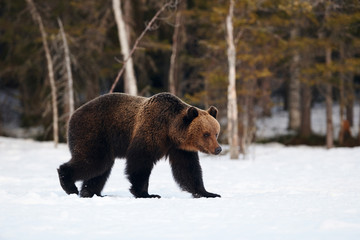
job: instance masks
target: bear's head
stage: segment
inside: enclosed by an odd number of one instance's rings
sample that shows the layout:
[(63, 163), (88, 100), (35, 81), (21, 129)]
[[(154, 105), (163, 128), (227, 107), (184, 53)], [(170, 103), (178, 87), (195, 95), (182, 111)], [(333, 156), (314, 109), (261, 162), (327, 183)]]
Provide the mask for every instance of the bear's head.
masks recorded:
[(210, 154), (219, 154), (222, 150), (217, 140), (218, 136), (220, 132), (220, 125), (216, 119), (218, 111), (215, 107), (211, 106), (207, 111), (201, 110), (191, 106), (184, 112), (183, 121), (185, 125), (185, 132), (179, 147), (181, 149), (189, 151), (199, 151)]

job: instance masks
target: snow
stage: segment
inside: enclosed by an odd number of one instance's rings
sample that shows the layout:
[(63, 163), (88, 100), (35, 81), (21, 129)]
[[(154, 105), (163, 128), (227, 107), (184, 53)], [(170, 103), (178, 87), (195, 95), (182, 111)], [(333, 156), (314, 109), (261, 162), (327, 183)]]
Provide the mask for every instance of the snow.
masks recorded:
[(139, 239), (246, 239), (289, 240), (304, 239), (308, 240), (317, 239), (360, 239), (360, 148), (338, 148), (329, 150), (304, 146), (294, 147), (285, 147), (279, 144), (255, 145), (251, 147), (251, 153), (248, 160), (231, 161), (227, 154), (216, 156), (201, 155), (205, 186), (208, 191), (221, 194), (223, 198), (211, 199), (193, 199), (188, 193), (180, 191), (173, 179), (168, 161), (161, 160), (155, 167), (151, 176), (149, 193), (160, 194), (162, 199), (134, 199), (128, 191), (129, 184), (124, 175), (124, 161), (118, 159), (103, 193), (107, 196), (82, 199), (72, 195), (66, 195), (59, 185), (56, 169), (59, 165), (69, 159), (70, 155), (66, 145), (61, 144), (56, 150), (50, 142), (38, 142), (0, 137), (0, 239)]

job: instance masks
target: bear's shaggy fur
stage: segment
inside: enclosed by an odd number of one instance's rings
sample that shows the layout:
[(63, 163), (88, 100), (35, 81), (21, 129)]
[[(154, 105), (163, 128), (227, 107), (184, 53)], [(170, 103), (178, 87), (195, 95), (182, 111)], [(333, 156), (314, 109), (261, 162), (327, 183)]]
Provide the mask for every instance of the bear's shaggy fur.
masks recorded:
[(198, 151), (211, 154), (218, 154), (222, 151), (217, 141), (220, 127), (216, 119), (217, 111), (216, 107), (211, 107), (206, 111), (196, 108), (185, 103), (178, 98), (168, 93), (161, 93), (149, 98), (139, 97), (116, 93), (101, 96), (89, 102), (76, 110), (69, 121), (68, 134), (68, 142), (72, 158), (69, 162), (63, 164), (59, 167), (58, 172), (61, 186), (67, 194), (79, 194), (75, 181), (83, 181), (80, 192), (80, 197), (91, 197), (95, 195), (101, 196), (101, 192), (110, 174), (115, 158), (126, 158), (126, 174), (131, 184), (130, 192), (137, 198), (159, 197), (161, 196), (148, 194), (149, 177), (154, 164), (161, 158), (168, 155), (174, 178), (183, 190), (190, 192), (195, 197), (220, 197), (220, 195), (207, 192), (204, 187), (201, 168), (199, 162)]

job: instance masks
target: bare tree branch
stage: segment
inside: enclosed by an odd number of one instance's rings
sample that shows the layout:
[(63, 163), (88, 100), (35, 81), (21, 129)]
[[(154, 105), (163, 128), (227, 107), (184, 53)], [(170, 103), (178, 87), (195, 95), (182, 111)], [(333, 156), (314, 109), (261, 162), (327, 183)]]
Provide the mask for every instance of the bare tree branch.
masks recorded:
[(124, 71), (126, 66), (126, 62), (131, 58), (139, 43), (146, 33), (148, 31), (152, 29), (153, 25), (158, 18), (158, 17), (166, 8), (171, 7), (175, 4), (171, 2), (167, 2), (167, 3), (163, 5), (161, 9), (158, 10), (151, 20), (146, 26), (146, 27), (144, 30), (136, 40), (133, 47), (130, 52), (128, 57), (124, 60), (123, 65), (118, 74), (109, 92), (110, 93), (112, 93)]
[(61, 34), (64, 47), (65, 60), (67, 76), (67, 86), (69, 110), (68, 116), (70, 117), (73, 114), (74, 110), (74, 100), (73, 85), (73, 81), (71, 68), (70, 53), (65, 33), (62, 22), (59, 17), (58, 20), (58, 22), (60, 29)]
[(47, 63), (49, 78), (51, 89), (52, 102), (53, 120), (53, 135), (55, 147), (57, 147), (59, 141), (58, 130), (58, 116), (57, 97), (57, 93), (55, 81), (54, 77), (53, 62), (51, 57), (49, 48), (47, 40), (47, 35), (45, 31), (41, 16), (40, 15), (37, 10), (33, 1), (34, 0), (26, 0), (31, 12), (33, 19), (39, 26), (40, 32), (41, 32), (42, 40), (45, 52)]

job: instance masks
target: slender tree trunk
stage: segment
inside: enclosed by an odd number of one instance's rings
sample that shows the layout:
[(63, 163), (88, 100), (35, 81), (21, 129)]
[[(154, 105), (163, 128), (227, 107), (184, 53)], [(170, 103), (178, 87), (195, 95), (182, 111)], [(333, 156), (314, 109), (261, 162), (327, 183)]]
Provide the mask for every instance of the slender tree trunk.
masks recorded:
[[(341, 73), (341, 81), (343, 81), (344, 87), (345, 102), (346, 114), (346, 119), (351, 127), (354, 126), (354, 104), (355, 94), (353, 82), (353, 73), (344, 72), (346, 73)], [(346, 51), (346, 47), (344, 42), (341, 42), (340, 49), (340, 56), (342, 60), (342, 63), (345, 64), (347, 56)]]
[(360, 146), (360, 109), (358, 114), (359, 114), (358, 130), (358, 143)]
[(134, 25), (133, 13), (133, 9), (132, 5), (134, 0), (124, 0), (123, 3), (123, 18), (125, 25), (125, 31), (126, 29), (129, 45), (129, 47), (132, 43), (131, 38), (132, 40), (132, 29)]
[(311, 99), (312, 101), (311, 87), (307, 84), (302, 84), (302, 96), (301, 100), (302, 104), (301, 103), (302, 108), (301, 115), (301, 122), (300, 135), (303, 137), (309, 137), (311, 134)]
[[(248, 85), (247, 102), (247, 106), (246, 104), (247, 110), (247, 114), (248, 121), (247, 132), (246, 145), (246, 149), (248, 149), (248, 148), (252, 142), (255, 136), (256, 128), (256, 118), (254, 110), (255, 109), (254, 104), (254, 100), (255, 88), (257, 84), (257, 79), (253, 78), (255, 79), (250, 79), (247, 84)], [(248, 152), (247, 150), (246, 153)]]
[(173, 35), (172, 52), (170, 60), (169, 79), (169, 92), (175, 95), (177, 94), (177, 70), (177, 58), (179, 41), (179, 32), (181, 24), (181, 11), (177, 10), (175, 20), (175, 26)]
[(2, 123), (3, 125), (2, 120), (2, 115), (0, 111), (0, 135), (4, 134), (3, 133), (2, 130), (3, 132), (2, 127)]
[(64, 51), (65, 61), (67, 76), (68, 81), (67, 82), (67, 91), (68, 103), (69, 109), (68, 118), (70, 118), (74, 111), (74, 99), (73, 84), (73, 80), (71, 66), (70, 53), (66, 37), (62, 22), (58, 17), (58, 22), (60, 29), (61, 34), (64, 47)]
[[(346, 92), (347, 97), (346, 114), (346, 119), (351, 127), (354, 126), (354, 87), (352, 86), (351, 87), (350, 86)], [(352, 82), (351, 81), (351, 86), (352, 84)]]
[[(257, 84), (257, 80), (254, 78), (252, 79), (246, 80), (242, 82), (241, 89), (244, 89), (243, 94), (240, 95), (241, 101), (240, 99), (241, 104), (240, 121), (239, 128), (240, 126), (240, 151), (246, 159), (248, 153), (248, 149), (253, 140), (255, 136), (256, 126), (256, 118), (254, 110), (254, 100), (255, 88)], [(254, 75), (255, 68), (252, 68), (253, 74)]]
[(270, 78), (267, 78), (263, 80), (262, 85), (262, 92), (263, 97), (261, 99), (263, 111), (263, 115), (267, 117), (270, 117), (272, 113), (271, 112), (271, 99)]
[(346, 106), (346, 119), (349, 123), (350, 127), (354, 126), (354, 108), (355, 94), (355, 90), (353, 82), (353, 73), (348, 73), (344, 75), (346, 76), (345, 81), (344, 87)]
[[(332, 98), (332, 86), (330, 82), (331, 80), (332, 75), (330, 71), (329, 71), (327, 75), (327, 81), (328, 81), (325, 86), (326, 112), (326, 129), (327, 133), (326, 134), (326, 145), (328, 149), (333, 148), (333, 138), (334, 140), (333, 133), (333, 128), (332, 111), (332, 107), (333, 103)], [(328, 68), (331, 66), (332, 62), (331, 53), (332, 55), (332, 50), (330, 46), (326, 47), (326, 64)]]
[[(170, 6), (174, 6), (172, 2), (167, 2), (159, 9), (150, 21), (146, 26), (142, 33), (140, 35), (136, 40), (127, 58), (125, 60), (124, 58), (124, 63), (127, 63), (131, 58), (132, 55), (135, 51), (139, 43), (146, 33), (146, 32), (150, 30), (154, 23), (158, 18), (160, 14)], [(123, 66), (118, 73), (117, 76), (114, 81), (109, 92), (110, 93), (112, 93), (124, 71), (127, 65), (125, 64)], [(135, 84), (135, 88), (137, 89), (136, 85), (136, 81)], [(117, 1), (119, 0), (115, 0)]]
[(326, 129), (326, 145), (328, 149), (332, 148), (333, 146), (333, 130), (332, 111), (332, 89), (331, 84), (327, 83), (325, 87), (326, 87)]
[[(238, 124), (240, 127), (240, 140), (239, 138), (240, 144), (240, 151), (246, 158), (247, 148), (247, 142), (249, 131), (249, 98), (245, 94), (241, 96), (240, 97), (241, 106), (240, 117), (240, 124)], [(245, 89), (246, 84), (244, 83), (243, 84)]]
[(133, 64), (132, 58), (130, 55), (129, 39), (128, 34), (126, 30), (125, 23), (122, 14), (121, 5), (121, 1), (119, 0), (112, 0), (113, 5), (113, 9), (118, 30), (118, 35), (121, 47), (121, 52), (123, 56), (125, 67), (125, 74), (124, 87), (125, 93), (127, 93), (133, 95), (137, 95), (138, 92), (137, 87)]
[(42, 19), (39, 13), (38, 13), (34, 3), (33, 0), (26, 0), (31, 12), (32, 16), (34, 20), (39, 26), (40, 31), (41, 33), (43, 46), (45, 51), (46, 61), (47, 59), (47, 65), (51, 90), (52, 101), (53, 119), (53, 136), (55, 147), (57, 147), (59, 141), (58, 130), (58, 118), (57, 97), (57, 93), (55, 81), (54, 76), (53, 64), (47, 40), (47, 34), (45, 31), (43, 24)]
[(346, 120), (348, 120), (351, 127), (354, 126), (354, 86), (351, 86), (353, 85), (351, 81), (351, 85), (348, 89), (349, 90), (345, 90), (347, 96), (346, 113)]
[[(293, 130), (298, 131), (300, 127), (300, 120), (301, 116), (300, 109), (300, 71), (299, 67), (300, 63), (300, 56), (299, 51), (295, 48), (294, 53), (292, 59), (290, 72), (289, 94), (289, 105), (288, 103), (289, 111), (289, 129)], [(299, 36), (299, 30), (296, 26), (291, 30), (291, 34), (290, 36), (292, 41), (296, 41)]]
[(226, 18), (227, 39), (228, 47), (227, 51), (229, 68), (229, 74), (228, 97), (228, 107), (227, 111), (228, 119), (228, 137), (230, 148), (230, 159), (238, 159), (239, 155), (239, 151), (238, 148), (239, 144), (238, 135), (238, 112), (237, 105), (236, 82), (236, 51), (234, 43), (233, 29), (233, 25), (232, 21), (234, 8), (234, 0), (230, 0), (229, 13)]
[[(345, 73), (346, 72), (341, 71), (340, 73), (339, 92), (340, 97), (339, 102), (339, 107), (340, 123), (339, 142), (340, 145), (343, 145), (344, 139), (344, 130), (345, 130), (343, 126), (344, 121), (345, 107), (346, 103), (345, 98), (345, 92), (344, 85), (346, 80)], [(344, 46), (344, 43), (340, 43), (340, 60), (343, 65), (345, 58)]]

